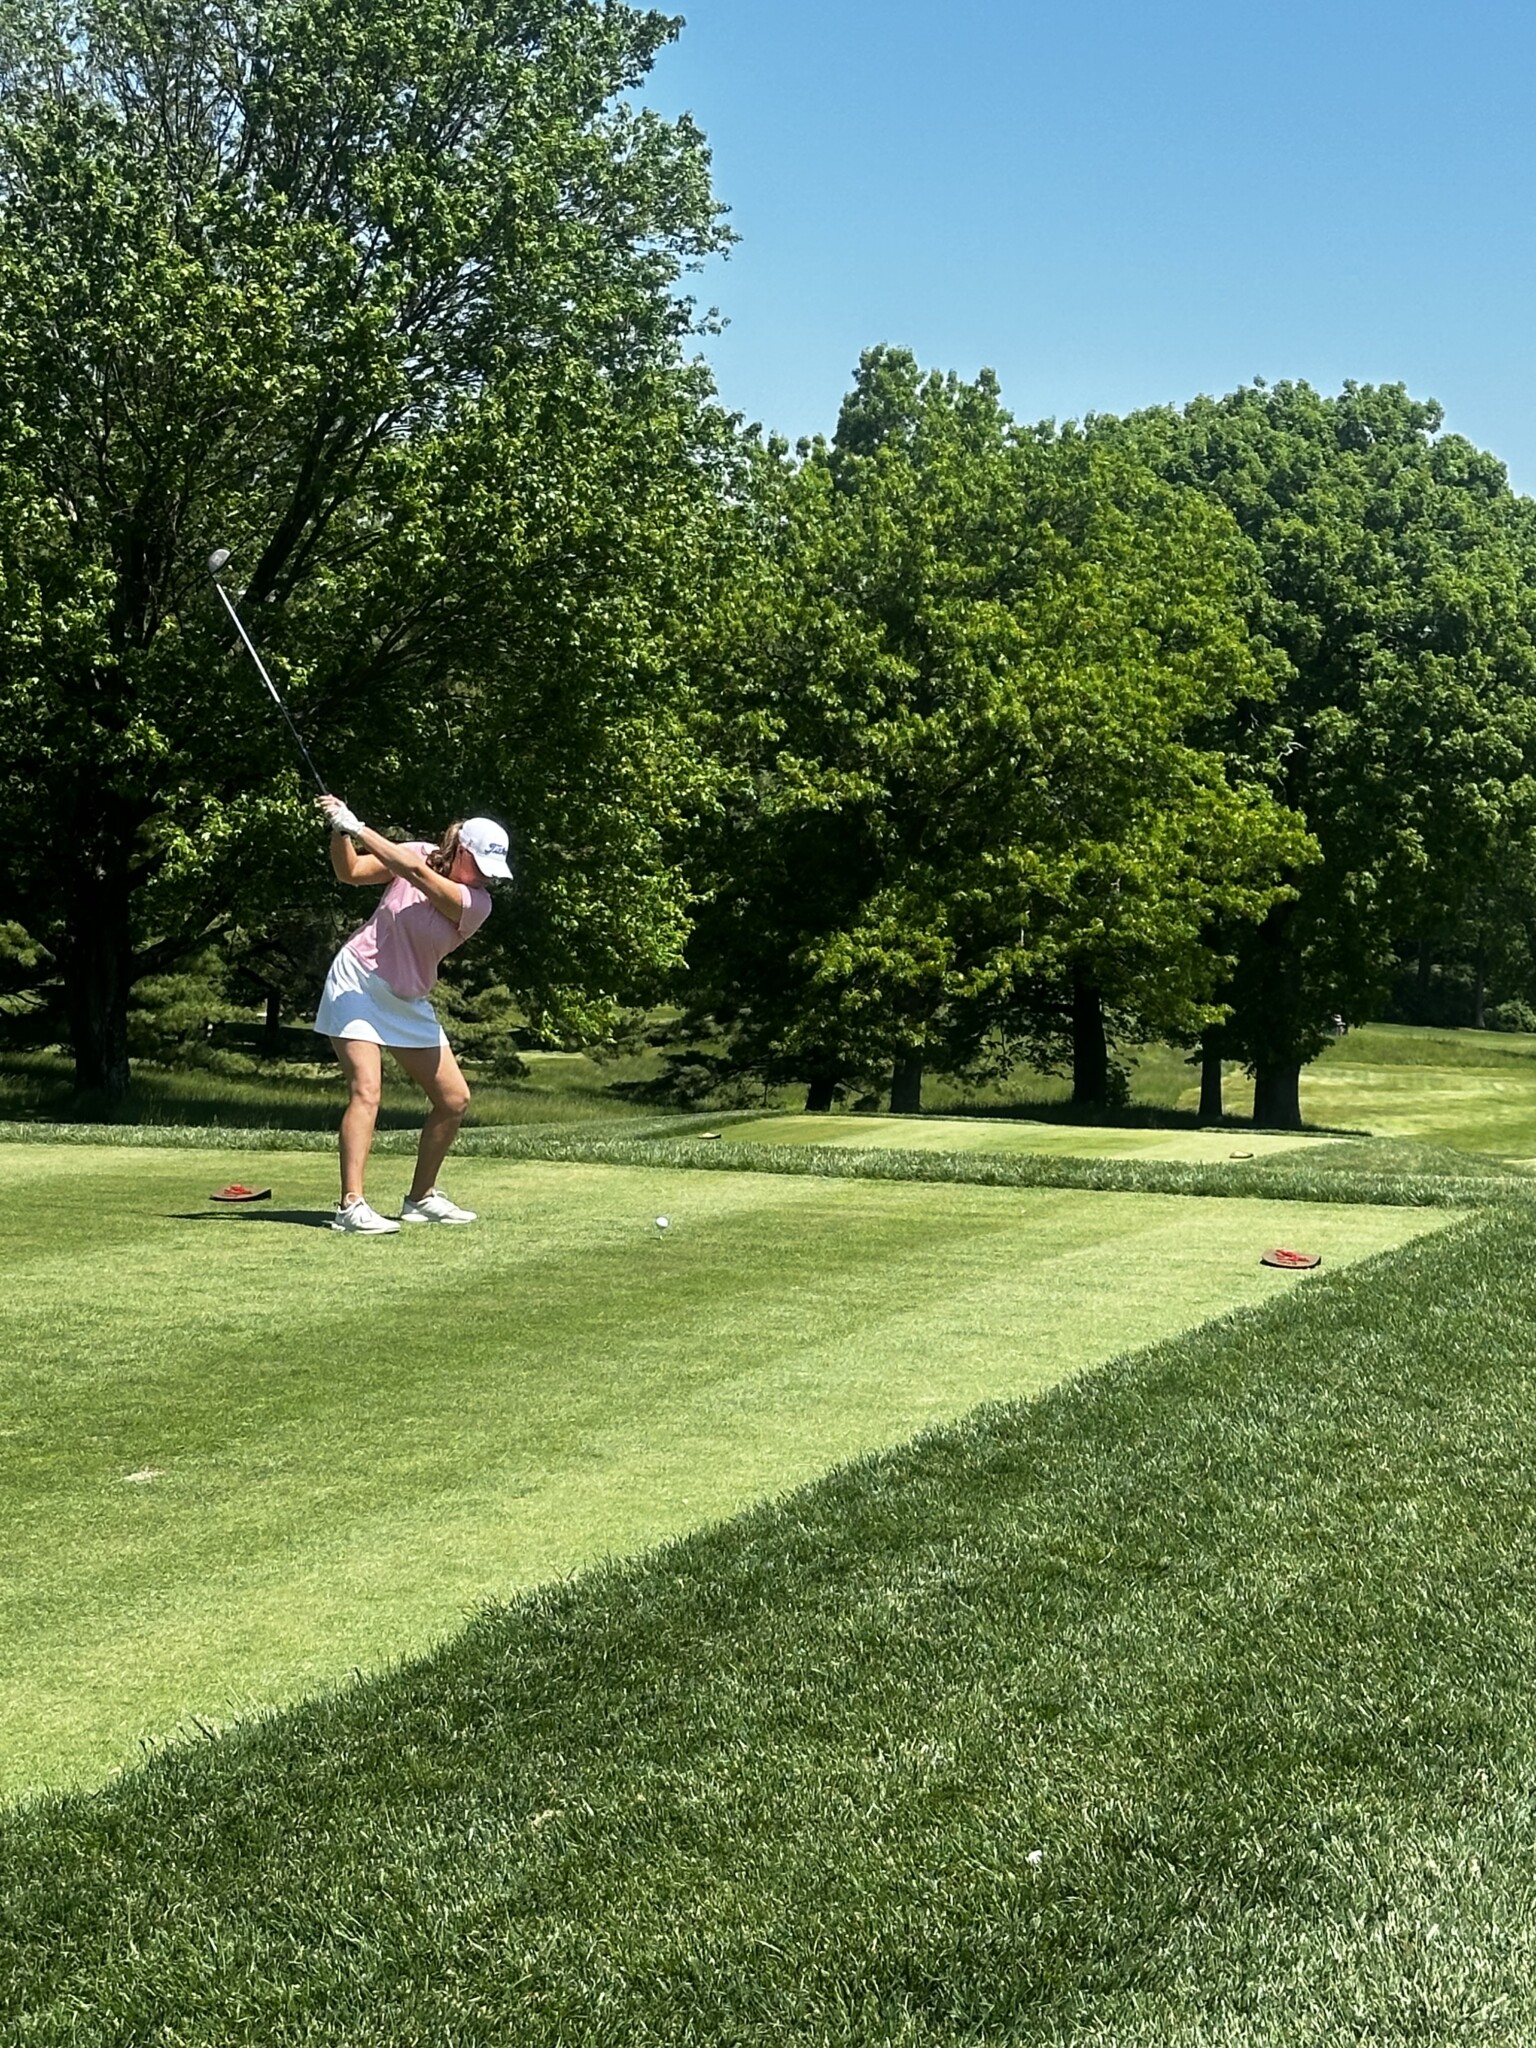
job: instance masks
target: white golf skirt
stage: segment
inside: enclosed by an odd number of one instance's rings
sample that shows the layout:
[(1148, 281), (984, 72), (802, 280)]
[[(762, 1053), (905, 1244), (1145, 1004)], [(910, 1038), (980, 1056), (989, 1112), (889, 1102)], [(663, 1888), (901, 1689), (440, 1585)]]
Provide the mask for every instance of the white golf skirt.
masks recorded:
[(313, 1026), (315, 1032), (328, 1038), (370, 1041), (389, 1048), (436, 1049), (449, 1043), (430, 1003), (425, 997), (407, 999), (397, 994), (381, 976), (365, 967), (355, 953), (343, 946), (331, 964)]

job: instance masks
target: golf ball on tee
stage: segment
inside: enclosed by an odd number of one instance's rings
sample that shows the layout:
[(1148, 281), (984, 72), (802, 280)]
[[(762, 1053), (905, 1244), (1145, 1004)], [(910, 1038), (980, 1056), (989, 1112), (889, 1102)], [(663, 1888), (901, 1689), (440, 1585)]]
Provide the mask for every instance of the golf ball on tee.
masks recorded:
[(665, 1232), (669, 1227), (669, 1219), (664, 1215), (655, 1218), (656, 1229)]

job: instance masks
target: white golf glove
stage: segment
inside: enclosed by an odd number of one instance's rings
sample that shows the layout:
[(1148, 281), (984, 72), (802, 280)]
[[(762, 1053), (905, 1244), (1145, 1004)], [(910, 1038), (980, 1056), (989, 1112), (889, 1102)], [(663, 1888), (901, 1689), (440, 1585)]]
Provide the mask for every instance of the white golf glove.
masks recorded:
[(338, 801), (329, 807), (328, 815), (331, 832), (353, 835), (360, 833), (365, 829), (362, 822), (344, 803)]

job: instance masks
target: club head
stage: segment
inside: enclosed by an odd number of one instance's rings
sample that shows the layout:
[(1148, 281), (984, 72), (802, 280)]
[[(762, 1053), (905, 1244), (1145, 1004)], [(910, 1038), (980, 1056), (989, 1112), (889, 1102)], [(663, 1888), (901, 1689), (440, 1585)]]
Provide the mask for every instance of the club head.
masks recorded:
[(227, 548), (220, 548), (209, 555), (207, 564), (210, 574), (216, 576), (223, 570), (230, 558), (231, 551)]

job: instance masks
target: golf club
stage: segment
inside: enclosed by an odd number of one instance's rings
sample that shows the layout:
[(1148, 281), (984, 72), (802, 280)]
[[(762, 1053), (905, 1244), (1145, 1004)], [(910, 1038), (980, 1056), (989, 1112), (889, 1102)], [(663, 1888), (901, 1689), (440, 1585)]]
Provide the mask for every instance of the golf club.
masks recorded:
[(252, 642), (234, 605), (218, 577), (230, 558), (230, 550), (222, 547), (209, 555), (207, 565), (216, 590), (258, 672), (289, 728), (321, 794), (327, 794), (327, 786), (310, 756), (301, 735)]

